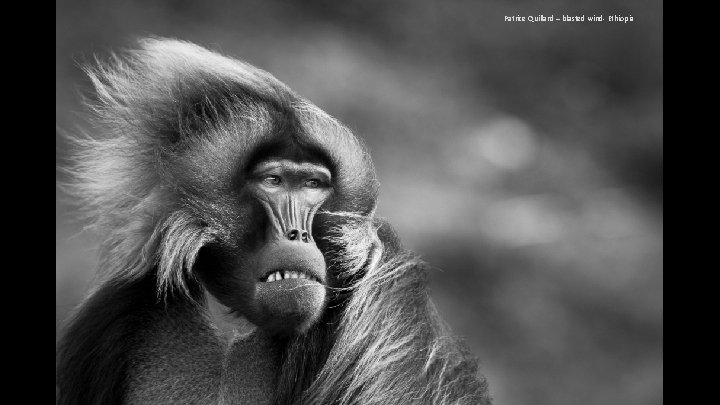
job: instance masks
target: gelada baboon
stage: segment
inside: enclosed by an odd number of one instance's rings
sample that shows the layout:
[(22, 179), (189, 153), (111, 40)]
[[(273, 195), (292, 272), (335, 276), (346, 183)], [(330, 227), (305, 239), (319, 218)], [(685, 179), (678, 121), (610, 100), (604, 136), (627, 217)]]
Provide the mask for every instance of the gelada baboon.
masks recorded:
[(490, 404), (485, 379), (478, 375), (475, 360), (444, 326), (427, 295), (427, 266), (403, 248), (389, 225), (374, 216), (378, 185), (371, 160), (362, 143), (346, 128), (265, 71), (186, 42), (154, 38), (86, 69), (96, 91), (88, 101), (94, 131), (101, 135), (74, 137), (76, 148), (73, 188), (81, 198), (91, 227), (100, 235), (100, 281), (71, 318), (58, 348), (57, 385), (59, 404), (264, 404)]

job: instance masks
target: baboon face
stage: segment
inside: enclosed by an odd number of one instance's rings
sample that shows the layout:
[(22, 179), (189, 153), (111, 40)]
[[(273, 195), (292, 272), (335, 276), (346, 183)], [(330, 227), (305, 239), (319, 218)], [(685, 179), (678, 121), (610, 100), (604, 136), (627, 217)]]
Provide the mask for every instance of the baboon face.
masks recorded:
[(230, 222), (232, 231), (225, 234), (235, 240), (219, 240), (210, 243), (201, 249), (194, 271), (211, 294), (234, 313), (245, 317), (261, 328), (273, 334), (285, 334), (302, 333), (321, 317), (326, 303), (326, 289), (329, 279), (324, 255), (316, 243), (323, 226), (314, 226), (315, 213), (333, 196), (333, 178), (330, 168), (318, 157), (296, 146), (273, 149), (256, 158), (240, 175), (232, 208), (221, 211), (234, 213), (223, 218)]

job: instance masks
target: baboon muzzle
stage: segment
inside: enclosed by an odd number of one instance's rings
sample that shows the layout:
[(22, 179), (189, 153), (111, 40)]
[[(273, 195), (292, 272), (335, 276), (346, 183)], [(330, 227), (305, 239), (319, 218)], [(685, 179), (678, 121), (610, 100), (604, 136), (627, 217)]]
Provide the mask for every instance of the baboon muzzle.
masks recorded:
[(302, 198), (297, 198), (291, 193), (285, 193), (282, 197), (262, 200), (270, 220), (268, 241), (259, 253), (257, 273), (258, 279), (255, 289), (256, 310), (250, 318), (268, 332), (281, 334), (302, 332), (308, 329), (321, 315), (325, 306), (326, 294), (325, 286), (327, 281), (325, 258), (311, 236), (313, 216), (323, 201), (311, 205)]

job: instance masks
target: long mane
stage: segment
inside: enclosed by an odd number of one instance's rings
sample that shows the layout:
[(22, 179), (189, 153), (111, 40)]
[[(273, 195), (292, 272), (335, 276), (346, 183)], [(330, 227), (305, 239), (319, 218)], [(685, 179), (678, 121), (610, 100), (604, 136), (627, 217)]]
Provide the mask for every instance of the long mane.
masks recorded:
[[(342, 191), (337, 204), (352, 210), (374, 205), (377, 184), (369, 155), (364, 146), (347, 128), (315, 106), (299, 97), (269, 73), (243, 62), (223, 56), (188, 42), (157, 38), (140, 39), (138, 49), (129, 49), (105, 62), (98, 60), (84, 67), (93, 85), (93, 93), (85, 99), (93, 132), (68, 138), (75, 150), (71, 172), (73, 181), (66, 187), (78, 200), (89, 229), (100, 236), (100, 281), (138, 279), (156, 268), (159, 281), (158, 294), (164, 295), (175, 290), (187, 293), (185, 280), (192, 277), (191, 269), (201, 247), (222, 234), (222, 224), (203, 223), (198, 214), (214, 207), (183, 189), (172, 175), (173, 171), (193, 171), (182, 165), (195, 156), (183, 156), (178, 145), (202, 144), (206, 159), (223, 160), (228, 153), (221, 145), (233, 144), (233, 162), (245, 162), (250, 159), (250, 152), (280, 133), (276, 125), (289, 115), (305, 130), (297, 137), (305, 144), (326, 146), (336, 166)], [(208, 182), (201, 174), (188, 173), (199, 184)]]
[(337, 217), (337, 225), (323, 242), (327, 245), (329, 269), (339, 275), (341, 283), (331, 291), (329, 307), (321, 321), (306, 334), (285, 342), (276, 395), (277, 404), (490, 404), (485, 380), (478, 376), (476, 362), (441, 321), (427, 293), (427, 267), (414, 255), (403, 250), (389, 225), (373, 216), (378, 185), (366, 147), (336, 120), (298, 96), (267, 72), (186, 42), (155, 38), (140, 40), (140, 47), (86, 69), (97, 94), (88, 103), (95, 125), (104, 135), (71, 138), (77, 148), (72, 189), (80, 198), (91, 228), (100, 236), (101, 282), (138, 279), (156, 271), (158, 297), (173, 292), (187, 293), (193, 279), (192, 266), (201, 248), (222, 233), (221, 226), (198, 220), (197, 212), (211, 208), (191, 199), (172, 178), (168, 167), (178, 160), (177, 139), (205, 142), (212, 151), (214, 137), (231, 138), (237, 146), (237, 160), (248, 159), (248, 151), (260, 145), (273, 129), (275, 115), (291, 111), (305, 131), (308, 144), (327, 145), (341, 178), (339, 203), (317, 216)]
[(266, 72), (239, 61), (235, 61), (187, 42), (156, 38), (139, 40), (139, 48), (125, 51), (122, 55), (112, 54), (107, 62), (96, 60), (83, 66), (95, 90), (84, 99), (93, 132), (67, 138), (74, 148), (73, 166), (70, 170), (73, 180), (66, 187), (78, 200), (89, 229), (99, 236), (100, 281), (138, 279), (156, 268), (159, 280), (158, 293), (163, 294), (176, 289), (187, 293), (186, 277), (201, 247), (214, 237), (214, 229), (199, 224), (189, 204), (168, 173), (167, 166), (174, 155), (177, 140), (195, 137), (202, 129), (212, 130), (219, 119), (238, 128), (246, 128), (246, 137), (238, 139), (239, 146), (244, 146), (268, 130), (271, 119), (269, 111), (260, 107), (258, 100), (269, 100), (285, 106), (293, 95), (289, 89)]

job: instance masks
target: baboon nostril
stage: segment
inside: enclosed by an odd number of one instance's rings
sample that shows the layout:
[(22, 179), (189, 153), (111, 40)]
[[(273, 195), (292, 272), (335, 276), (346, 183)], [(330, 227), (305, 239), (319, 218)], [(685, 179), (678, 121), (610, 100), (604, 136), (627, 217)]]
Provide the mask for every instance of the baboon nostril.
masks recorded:
[(288, 232), (287, 235), (286, 235), (289, 240), (297, 240), (300, 236), (300, 231), (293, 229)]
[(302, 231), (301, 234), (301, 240), (304, 242), (309, 242), (309, 235), (307, 231)]

